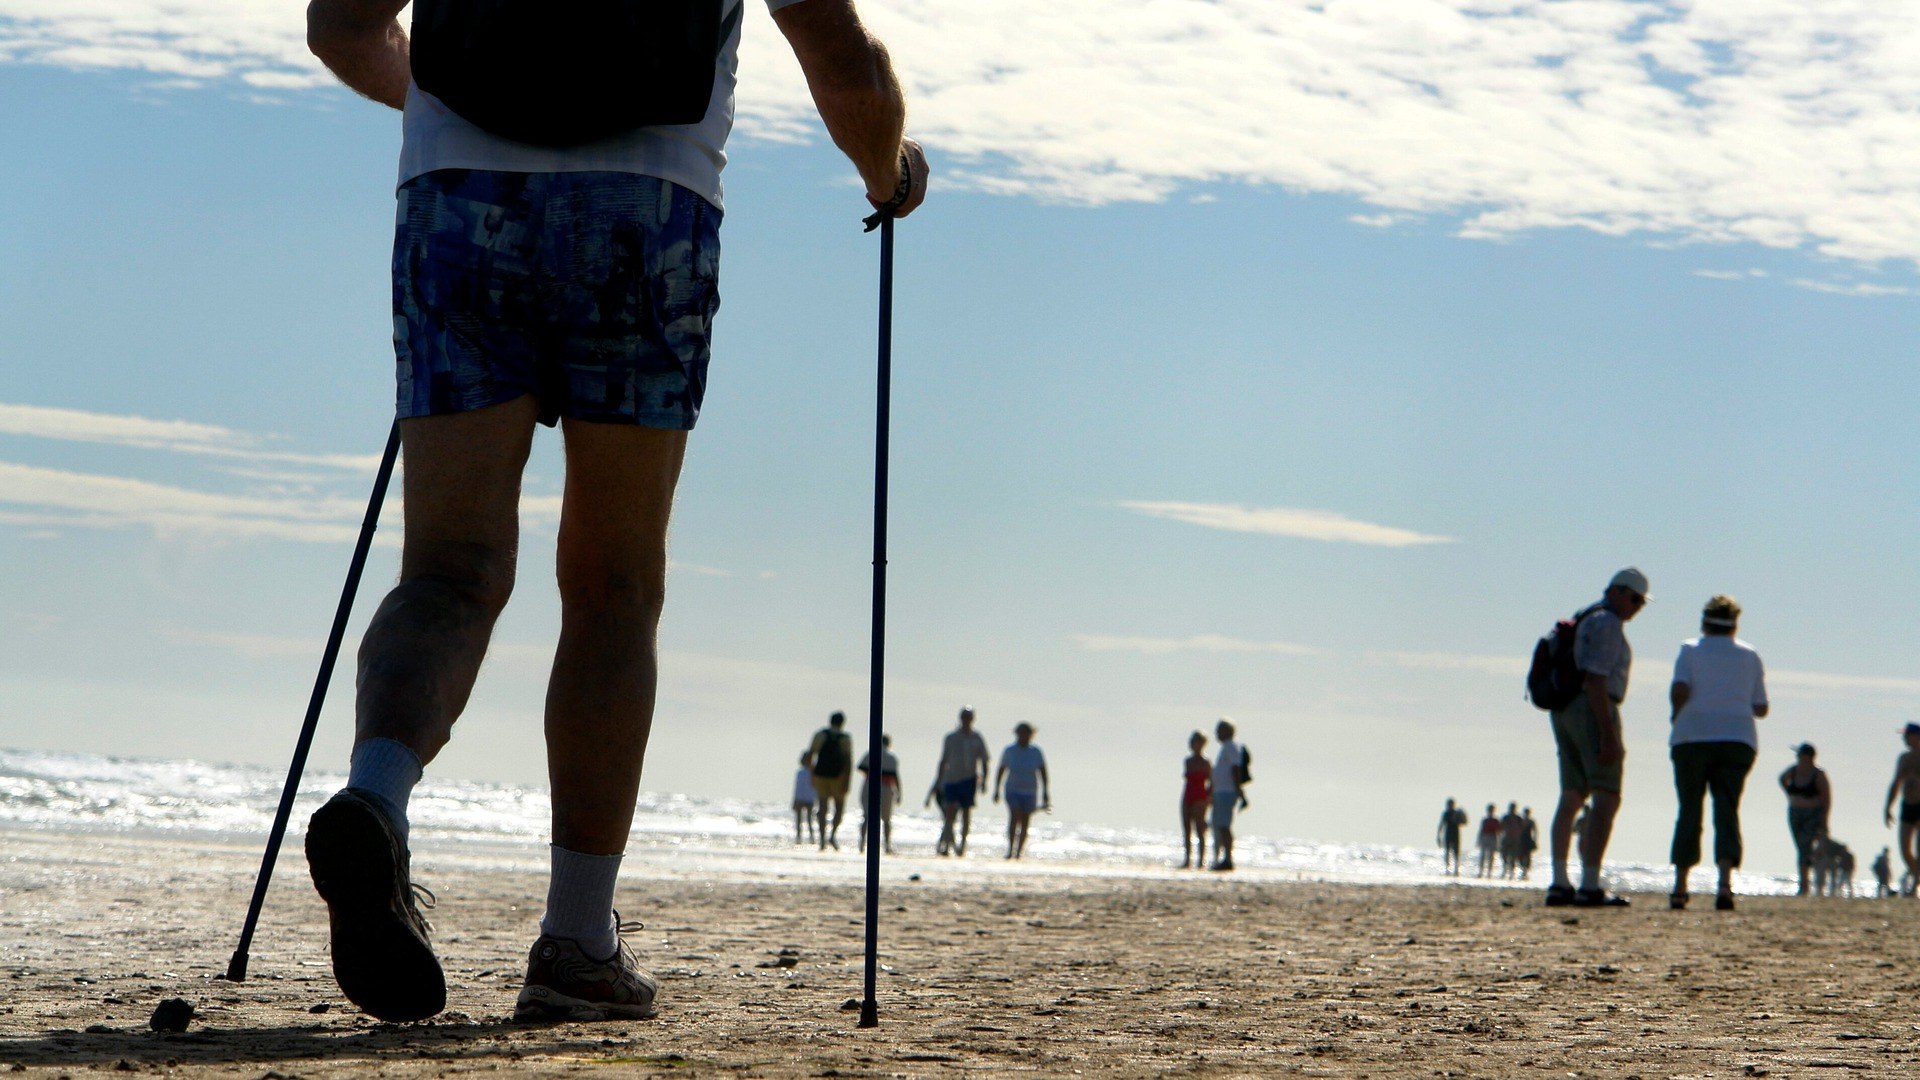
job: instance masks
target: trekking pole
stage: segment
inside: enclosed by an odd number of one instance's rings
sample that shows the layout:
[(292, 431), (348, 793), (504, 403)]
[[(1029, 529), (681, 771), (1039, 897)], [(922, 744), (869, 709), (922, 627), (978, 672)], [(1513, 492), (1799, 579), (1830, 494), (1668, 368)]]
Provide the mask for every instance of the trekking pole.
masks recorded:
[(887, 508), (890, 413), (890, 386), (894, 219), (889, 209), (876, 213), (881, 234), (879, 290), (873, 578), (870, 685), (868, 768), (866, 786), (866, 882), (864, 995), (858, 1026), (867, 1029), (878, 1025), (876, 986), (880, 851), (883, 837), (880, 807), (885, 781), (885, 756), (883, 722)]
[(262, 860), (243, 929), (225, 977), (236, 983), (246, 978), (250, 946), (294, 802), (326, 694), (399, 449), (399, 432), (396, 420), (390, 431), (317, 677)]

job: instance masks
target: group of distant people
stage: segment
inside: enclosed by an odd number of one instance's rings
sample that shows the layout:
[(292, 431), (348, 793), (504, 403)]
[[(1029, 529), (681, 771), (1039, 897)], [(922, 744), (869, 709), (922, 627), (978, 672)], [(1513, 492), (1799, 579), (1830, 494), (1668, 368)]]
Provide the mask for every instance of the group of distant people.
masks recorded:
[[(1735, 909), (1732, 874), (1743, 858), (1738, 803), (1758, 753), (1757, 721), (1769, 713), (1762, 658), (1736, 635), (1742, 608), (1732, 597), (1719, 593), (1702, 606), (1700, 636), (1681, 645), (1669, 687), (1670, 749), (1678, 810), (1669, 857), (1676, 872), (1668, 906), (1677, 911), (1688, 905), (1690, 872), (1700, 861), (1706, 803), (1712, 803), (1717, 910)], [(1623, 629), (1650, 601), (1648, 578), (1631, 566), (1613, 575), (1601, 599), (1570, 619), (1573, 664), (1581, 681), (1571, 699), (1550, 712), (1560, 766), (1561, 798), (1550, 831), (1553, 878), (1544, 898), (1549, 906), (1624, 907), (1629, 901), (1608, 890), (1600, 871), (1618, 809), (1625, 752), (1619, 708), (1626, 695), (1633, 654)], [(1788, 801), (1788, 821), (1797, 849), (1801, 894), (1851, 890), (1855, 862), (1851, 851), (1827, 831), (1833, 795), (1826, 773), (1815, 764), (1815, 747), (1804, 743), (1795, 747), (1796, 761), (1778, 777)], [(1896, 799), (1900, 802), (1900, 847), (1907, 871), (1900, 890), (1910, 896), (1920, 872), (1915, 843), (1920, 830), (1920, 724), (1907, 724), (1904, 734), (1908, 750), (1900, 756), (1883, 815), (1891, 827)], [(1891, 893), (1889, 852), (1883, 851), (1874, 866), (1881, 896)], [(1569, 856), (1577, 834), (1582, 866), (1578, 888), (1569, 876)]]
[[(826, 726), (815, 733), (801, 759), (794, 783), (795, 844), (816, 842), (820, 850), (839, 849), (838, 836), (854, 771), (862, 775), (859, 800), (863, 809), (868, 806), (873, 769), (869, 754), (854, 761), (852, 736), (845, 730), (846, 716), (835, 711)], [(970, 706), (960, 709), (957, 727), (946, 735), (925, 805), (938, 805), (944, 825), (935, 849), (938, 856), (965, 856), (971, 829), (971, 814), (979, 793), (988, 786), (990, 755), (984, 739), (975, 728), (976, 714)], [(1015, 741), (1002, 751), (998, 769), (992, 775), (992, 801), (997, 804), (1004, 800), (1009, 812), (1007, 859), (1023, 857), (1034, 812), (1051, 809), (1050, 781), (1043, 751), (1032, 742), (1036, 728), (1024, 721), (1014, 726)], [(901, 798), (901, 774), (890, 736), (883, 736), (878, 799), (883, 851), (893, 855), (892, 815)], [(871, 825), (862, 822), (860, 845), (863, 851)]]
[[(1516, 802), (1510, 802), (1505, 815), (1498, 814), (1494, 803), (1487, 804), (1485, 817), (1479, 823), (1476, 839), (1476, 878), (1494, 878), (1496, 858), (1499, 864), (1498, 875), (1501, 879), (1530, 878), (1533, 854), (1538, 849), (1538, 825), (1529, 806), (1522, 810)], [(1462, 832), (1471, 820), (1468, 812), (1449, 797), (1443, 811), (1436, 836), (1436, 843), (1442, 850), (1443, 872), (1451, 876), (1459, 876), (1461, 869)]]

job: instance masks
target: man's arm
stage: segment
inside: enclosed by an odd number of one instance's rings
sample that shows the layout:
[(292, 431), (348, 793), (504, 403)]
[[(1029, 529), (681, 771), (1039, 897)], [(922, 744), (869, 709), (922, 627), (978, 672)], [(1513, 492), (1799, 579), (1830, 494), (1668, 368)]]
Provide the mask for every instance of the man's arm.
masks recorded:
[(1894, 776), (1887, 793), (1883, 814), (1884, 823), (1887, 827), (1891, 827), (1893, 823), (1893, 817), (1892, 808), (1902, 785), (1907, 763), (1907, 755), (1903, 753), (1897, 763)]
[(1010, 769), (1003, 757), (1000, 765), (993, 778), (993, 790), (992, 799), (996, 804), (999, 800), (1004, 779)]
[(1046, 765), (1043, 760), (1039, 766), (1038, 773), (1041, 784), (1043, 806), (1050, 806), (1050, 782)]
[(310, 51), (349, 88), (374, 101), (402, 110), (411, 78), (408, 39), (396, 18), (408, 0), (312, 0), (307, 9), (307, 41)]
[(862, 176), (869, 200), (877, 206), (890, 201), (901, 181), (901, 157), (905, 157), (912, 191), (894, 216), (905, 217), (923, 201), (929, 168), (919, 144), (904, 137), (906, 103), (886, 49), (862, 24), (851, 0), (806, 0), (773, 12), (774, 20), (788, 40), (805, 75), (817, 110), (835, 144), (847, 155)]

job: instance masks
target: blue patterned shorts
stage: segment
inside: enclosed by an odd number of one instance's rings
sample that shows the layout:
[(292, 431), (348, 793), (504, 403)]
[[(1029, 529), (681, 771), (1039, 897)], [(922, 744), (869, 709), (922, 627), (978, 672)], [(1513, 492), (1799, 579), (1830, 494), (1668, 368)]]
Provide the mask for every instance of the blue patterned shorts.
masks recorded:
[(719, 210), (692, 192), (659, 178), (619, 172), (540, 173), (440, 170), (411, 179), (399, 189), (393, 272), (398, 417), (408, 418), (472, 410), (535, 394), (543, 424), (569, 418), (681, 430), (693, 428), (704, 395), (713, 316), (718, 305)]

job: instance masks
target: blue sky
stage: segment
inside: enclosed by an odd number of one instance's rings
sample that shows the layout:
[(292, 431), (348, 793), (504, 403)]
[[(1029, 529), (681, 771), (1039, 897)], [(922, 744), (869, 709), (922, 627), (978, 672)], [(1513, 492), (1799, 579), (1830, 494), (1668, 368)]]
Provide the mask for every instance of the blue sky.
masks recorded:
[[(1270, 835), (1424, 843), (1443, 798), (1551, 805), (1555, 779), (1545, 718), (1521, 700), (1519, 669), (1533, 639), (1631, 561), (1649, 572), (1658, 601), (1629, 629), (1640, 659), (1626, 709), (1631, 755), (1619, 855), (1658, 862), (1671, 821), (1663, 694), (1673, 655), (1711, 592), (1739, 595), (1777, 699), (1747, 804), (1755, 869), (1791, 865), (1774, 773), (1801, 737), (1820, 743), (1840, 796), (1835, 832), (1871, 857), (1899, 725), (1920, 715), (1912, 626), (1916, 399), (1913, 111), (1834, 74), (1885, 69), (1919, 35), (1913, 17), (1778, 4), (1659, 6), (1522, 4), (1497, 17), (1465, 4), (1122, 4), (1100, 51), (995, 26), (987, 2), (939, 29), (920, 2), (874, 8), (909, 80), (941, 187), (900, 233), (889, 710), (910, 785), (922, 783), (956, 707), (972, 702), (993, 739), (1030, 720), (1051, 758), (1063, 816), (1169, 826), (1185, 732), (1236, 717), (1260, 764), (1249, 828)], [(297, 17), (225, 3), (0, 3), (0, 242), (0, 745), (280, 763), (289, 750), (392, 403), (386, 263), (398, 118), (327, 87), (300, 56)], [(646, 781), (653, 789), (782, 797), (793, 759), (826, 712), (865, 703), (875, 249), (847, 168), (807, 123), (768, 22), (749, 20), (712, 384), (677, 506), (660, 712)], [(549, 578), (558, 458), (544, 437), (530, 469), (521, 582), (470, 714), (438, 771), (538, 782), (538, 707), (557, 614)], [(343, 675), (317, 754), (337, 764), (349, 737)], [(381, 548), (368, 587), (392, 578), (392, 548)], [(1840, 59), (1810, 45), (1846, 25)]]

